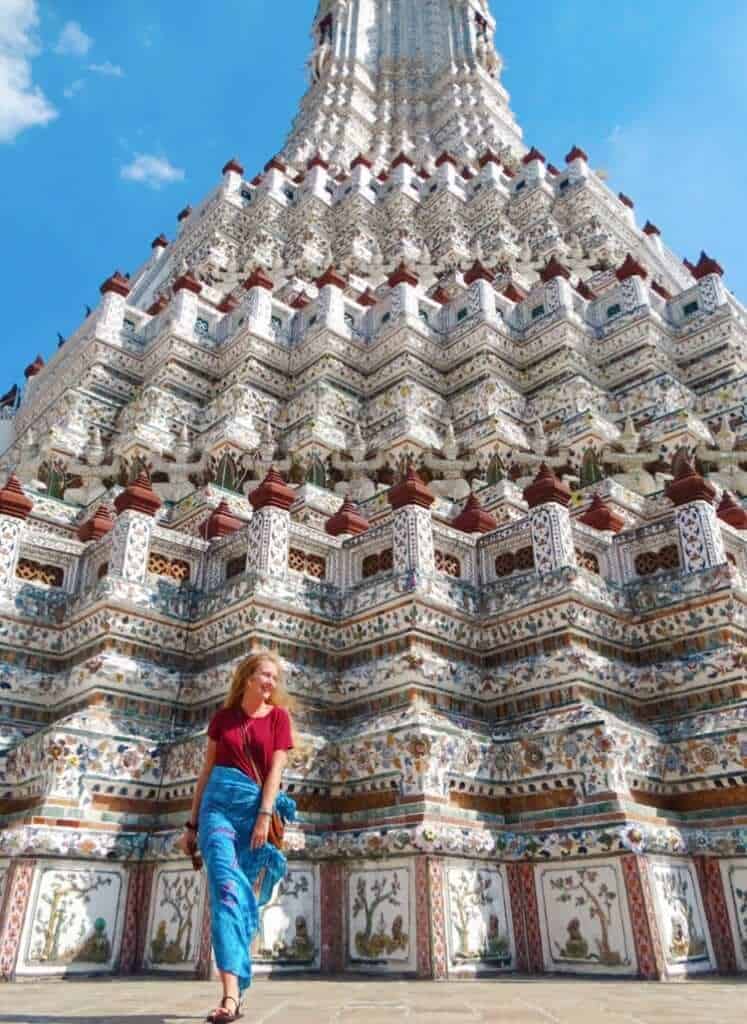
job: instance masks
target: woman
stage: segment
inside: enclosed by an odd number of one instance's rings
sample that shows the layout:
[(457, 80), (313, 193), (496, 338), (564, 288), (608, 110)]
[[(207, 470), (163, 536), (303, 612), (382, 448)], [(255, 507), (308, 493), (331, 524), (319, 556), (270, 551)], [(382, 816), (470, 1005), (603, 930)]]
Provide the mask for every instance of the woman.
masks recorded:
[(259, 908), (267, 902), (287, 867), (284, 855), (267, 841), (273, 807), (287, 820), (295, 818), (295, 802), (279, 791), (281, 776), (294, 741), (287, 694), (282, 686), (282, 669), (278, 656), (268, 651), (258, 651), (247, 658), (237, 667), (225, 704), (210, 721), (205, 761), (196, 783), (190, 820), (186, 823), (182, 846), (191, 857), (196, 855), (198, 842), (206, 863), (211, 906), (212, 943), (223, 988), (221, 1004), (206, 1020), (226, 1024), (240, 1018), (240, 995), (251, 982), (250, 946), (259, 924)]

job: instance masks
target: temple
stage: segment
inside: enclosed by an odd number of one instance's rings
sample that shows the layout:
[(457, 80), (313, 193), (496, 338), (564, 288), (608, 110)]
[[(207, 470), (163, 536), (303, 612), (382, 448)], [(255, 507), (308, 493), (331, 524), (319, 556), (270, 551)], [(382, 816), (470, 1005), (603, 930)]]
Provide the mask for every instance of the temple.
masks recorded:
[(101, 301), (45, 365), (31, 337), (25, 381), (0, 399), (0, 975), (7, 978), (66, 973), (211, 972), (206, 886), (176, 847), (203, 750), (206, 724), (226, 693), (233, 666), (254, 647), (275, 648), (285, 661), (300, 739), (284, 782), (302, 815), (289, 837), (290, 872), (265, 911), (253, 954), (260, 970), (461, 978), (492, 972), (563, 972), (656, 978), (747, 970), (747, 509), (747, 310), (725, 287), (722, 266), (708, 255), (681, 261), (625, 194), (612, 192), (573, 139), (555, 166), (520, 130), (501, 82), (495, 20), (485, 0), (322, 0), (312, 26), (309, 86), (284, 146), (260, 169), (229, 159), (212, 193), (178, 213), (173, 238), (159, 233), (136, 273), (102, 270)]

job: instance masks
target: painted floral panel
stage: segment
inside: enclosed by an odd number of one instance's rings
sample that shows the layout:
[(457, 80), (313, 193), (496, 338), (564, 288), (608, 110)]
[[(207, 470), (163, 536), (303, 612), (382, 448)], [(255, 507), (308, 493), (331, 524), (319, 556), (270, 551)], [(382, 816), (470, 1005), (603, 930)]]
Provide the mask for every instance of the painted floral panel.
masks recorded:
[(654, 861), (651, 867), (652, 884), (667, 969), (672, 974), (690, 973), (711, 970), (713, 966), (713, 956), (698, 883), (693, 865), (687, 862), (669, 861)]
[(725, 894), (735, 948), (738, 968), (743, 971), (747, 970), (747, 860), (724, 860), (720, 865)]
[(193, 970), (199, 955), (200, 931), (205, 888), (203, 874), (194, 872), (191, 868), (171, 868), (158, 869), (154, 884), (148, 937), (145, 953), (145, 964), (155, 970)]
[(624, 883), (618, 866), (615, 862), (597, 863), (566, 864), (561, 868), (542, 867), (537, 870), (537, 892), (542, 930), (543, 949), (546, 968), (553, 971), (636, 974), (637, 964), (629, 918)]
[(315, 869), (310, 867), (290, 868), (285, 878), (278, 883), (271, 899), (261, 912), (259, 931), (253, 947), (252, 956), (254, 963), (307, 969), (318, 966), (320, 945), (317, 878)]
[(38, 870), (32, 906), (33, 911), (26, 929), (23, 958), (18, 973), (39, 973), (110, 970), (117, 960), (124, 903), (125, 881), (122, 869), (87, 868), (41, 865)]
[(348, 951), (351, 964), (386, 968), (388, 964), (396, 969), (405, 969), (412, 959), (415, 949), (415, 937), (413, 933), (414, 915), (411, 908), (411, 890), (410, 869), (405, 865), (351, 869), (348, 880)]
[(510, 968), (513, 962), (513, 944), (506, 886), (503, 872), (499, 867), (463, 862), (448, 864), (446, 872), (446, 905), (447, 909), (449, 961), (453, 968)]

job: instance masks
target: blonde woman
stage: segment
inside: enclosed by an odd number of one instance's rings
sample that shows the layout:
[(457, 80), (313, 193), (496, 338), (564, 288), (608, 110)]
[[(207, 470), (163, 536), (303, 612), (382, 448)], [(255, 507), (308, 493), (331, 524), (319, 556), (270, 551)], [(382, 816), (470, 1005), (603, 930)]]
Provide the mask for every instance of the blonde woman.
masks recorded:
[(241, 1016), (240, 995), (251, 982), (250, 946), (259, 922), (259, 908), (270, 898), (273, 888), (286, 871), (286, 859), (279, 849), (267, 842), (272, 810), (277, 810), (286, 821), (295, 819), (295, 801), (279, 791), (282, 773), (294, 741), (287, 694), (283, 687), (281, 662), (273, 652), (259, 651), (246, 658), (236, 669), (225, 704), (210, 721), (205, 761), (196, 783), (190, 819), (186, 824), (182, 846), (194, 858), (198, 844), (206, 863), (211, 910), (212, 943), (224, 993), (220, 1005), (206, 1019), (217, 1024), (228, 1024)]

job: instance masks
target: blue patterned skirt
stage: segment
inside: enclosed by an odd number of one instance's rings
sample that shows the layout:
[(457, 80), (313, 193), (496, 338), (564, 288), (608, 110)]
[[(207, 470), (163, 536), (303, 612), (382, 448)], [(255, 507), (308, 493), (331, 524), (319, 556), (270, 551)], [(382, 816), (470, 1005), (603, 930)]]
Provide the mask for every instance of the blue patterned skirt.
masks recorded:
[[(269, 843), (254, 851), (249, 846), (260, 805), (261, 789), (249, 776), (234, 768), (216, 766), (212, 770), (203, 793), (199, 815), (199, 843), (206, 865), (210, 898), (212, 942), (218, 969), (238, 976), (241, 992), (250, 985), (252, 970), (250, 947), (259, 925), (259, 910), (271, 897), (274, 887), (287, 871), (287, 861), (282, 852)], [(294, 820), (296, 809), (294, 800), (282, 792), (276, 797), (275, 808), (287, 822)]]

